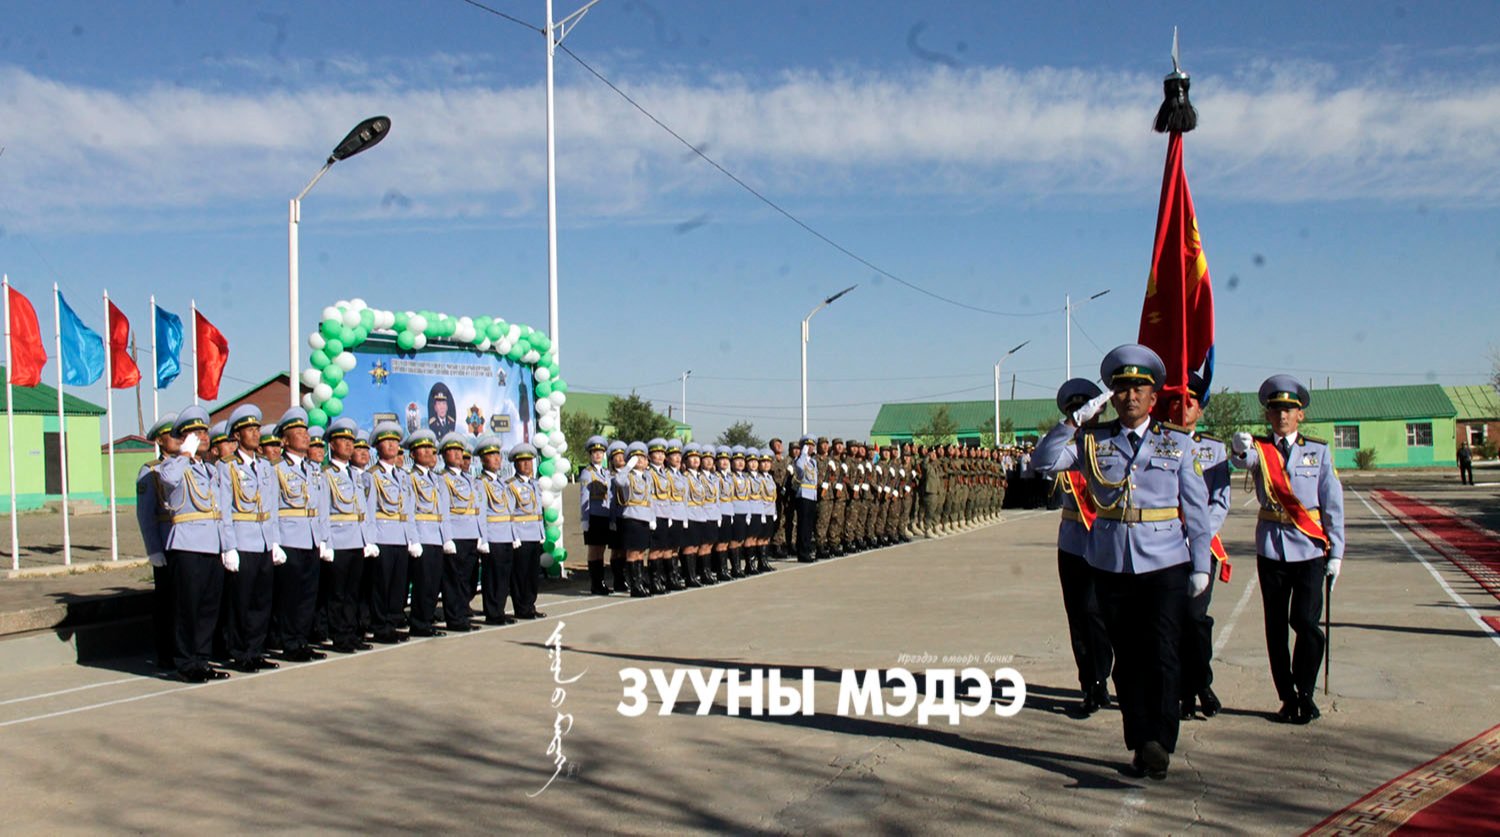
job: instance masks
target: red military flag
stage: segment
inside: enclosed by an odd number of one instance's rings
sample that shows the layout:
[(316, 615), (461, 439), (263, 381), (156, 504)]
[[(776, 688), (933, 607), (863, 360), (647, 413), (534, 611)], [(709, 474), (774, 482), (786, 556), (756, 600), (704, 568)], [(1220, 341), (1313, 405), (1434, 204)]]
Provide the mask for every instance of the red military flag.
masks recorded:
[(195, 347), (195, 360), (198, 397), (211, 400), (217, 398), (221, 378), (229, 356), (229, 345), (223, 334), (204, 317), (200, 311), (194, 309)]
[(130, 326), (127, 318), (111, 300), (108, 304), (108, 318), (107, 327), (110, 350), (110, 388), (127, 388), (137, 385), (141, 379), (141, 374), (129, 351), (130, 337)]
[(42, 371), (47, 359), (35, 310), (27, 298), (6, 283), (8, 293), (7, 302), (9, 316), (10, 382), (16, 386), (34, 387), (40, 384)]

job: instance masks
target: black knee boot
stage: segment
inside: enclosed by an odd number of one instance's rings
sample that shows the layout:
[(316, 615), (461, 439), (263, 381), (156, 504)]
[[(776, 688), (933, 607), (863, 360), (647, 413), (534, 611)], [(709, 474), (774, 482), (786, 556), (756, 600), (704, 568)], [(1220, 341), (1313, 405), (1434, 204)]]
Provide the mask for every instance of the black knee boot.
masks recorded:
[(676, 591), (686, 589), (686, 585), (681, 575), (679, 568), (679, 562), (682, 556), (680, 554), (665, 559), (669, 590)]
[(626, 560), (622, 557), (611, 559), (610, 565), (613, 581), (612, 587), (614, 592), (630, 592), (630, 585), (626, 573), (627, 565)]
[(644, 562), (632, 562), (625, 565), (625, 575), (628, 583), (628, 587), (631, 597), (636, 598), (650, 597), (652, 594), (645, 581), (643, 572)]
[(759, 549), (759, 554), (757, 558), (759, 571), (763, 573), (772, 572), (775, 568), (769, 562), (769, 557), (767, 553), (767, 547), (763, 546)]
[(703, 586), (698, 577), (697, 568), (697, 564), (698, 556), (694, 554), (683, 553), (680, 557), (685, 586), (689, 588), (695, 588)]
[(663, 559), (653, 559), (651, 563), (652, 589), (654, 593), (661, 594), (667, 593), (669, 589), (667, 582), (667, 573), (664, 565), (667, 562)]
[(595, 595), (609, 595), (612, 591), (605, 583), (605, 571), (603, 562), (588, 562), (588, 570), (591, 582), (591, 593)]

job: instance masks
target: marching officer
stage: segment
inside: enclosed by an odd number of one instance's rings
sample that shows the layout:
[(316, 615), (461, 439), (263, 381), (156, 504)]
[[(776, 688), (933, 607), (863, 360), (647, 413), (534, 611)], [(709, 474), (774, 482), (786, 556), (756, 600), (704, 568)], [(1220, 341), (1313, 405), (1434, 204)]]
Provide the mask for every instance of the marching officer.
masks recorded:
[[(1113, 392), (1095, 397), (1047, 433), (1035, 455), (1036, 468), (1057, 473), (1078, 465), (1098, 515), (1085, 546), (1085, 558), (1095, 571), (1096, 589), (1115, 656), (1114, 679), (1123, 721), (1126, 747), (1135, 752), (1132, 768), (1155, 780), (1165, 779), (1177, 740), (1180, 717), (1180, 664), (1177, 651), (1190, 597), (1203, 594), (1209, 584), (1211, 528), (1205, 483), (1192, 453), (1193, 439), (1181, 428), (1150, 419), (1166, 369), (1157, 353), (1140, 344), (1125, 344), (1107, 354), (1099, 371)], [(1079, 428), (1102, 409), (1106, 400), (1113, 404), (1119, 419), (1081, 432)]]
[(411, 587), (409, 619), (409, 635), (420, 637), (444, 636), (445, 632), (435, 627), (436, 609), (441, 587), (445, 552), (450, 548), (451, 540), (448, 533), (446, 496), (441, 489), (442, 478), (435, 471), (438, 457), (436, 437), (432, 430), (413, 431), (405, 442), (414, 464), (410, 472), (414, 501), (413, 514), (420, 551), (411, 558), (408, 570)]
[(523, 443), (513, 447), (510, 456), (516, 472), (507, 482), (512, 512), (513, 541), (513, 556), (511, 586), (516, 619), (539, 619), (547, 614), (536, 609), (541, 548), (544, 537), (541, 497), (534, 475), (536, 451), (532, 445)]
[(327, 516), (329, 523), (329, 544), (334, 560), (325, 563), (320, 584), (326, 583), (328, 589), (325, 597), (329, 636), (334, 652), (351, 653), (372, 647), (364, 641), (359, 615), (360, 593), (363, 586), (363, 575), (379, 556), (381, 548), (376, 544), (374, 520), (370, 512), (368, 487), (352, 461), (359, 429), (353, 419), (345, 417), (330, 423), (325, 438), (331, 451), (322, 471), (327, 493)]
[(461, 633), (473, 630), (472, 599), (475, 593), (479, 556), (490, 549), (479, 520), (481, 501), (478, 484), (465, 463), (472, 456), (468, 433), (453, 431), (442, 438), (442, 455), (444, 464), (439, 485), (444, 495), (446, 534), (441, 585), (444, 619), (448, 631)]
[(209, 661), (221, 603), (225, 569), (237, 568), (238, 560), (233, 533), (225, 506), (221, 504), (222, 488), (218, 472), (197, 454), (208, 442), (208, 414), (196, 404), (180, 412), (171, 432), (181, 441), (180, 451), (158, 467), (162, 503), (170, 518), (164, 544), (173, 579), (175, 643), (174, 662), (180, 678), (199, 683), (228, 677), (227, 673), (210, 668)]
[(590, 462), (579, 475), (580, 501), (580, 519), (582, 523), (592, 595), (608, 595), (612, 591), (605, 581), (604, 553), (612, 535), (610, 493), (610, 471), (605, 457), (610, 445), (604, 437), (596, 435), (590, 437), (584, 445)]
[(421, 556), (422, 550), (414, 519), (415, 498), (410, 473), (399, 466), (403, 431), (395, 422), (385, 421), (375, 425), (372, 435), (377, 460), (368, 473), (366, 508), (372, 518), (373, 540), (378, 552), (367, 572), (372, 573), (371, 583), (365, 585), (372, 638), (378, 644), (393, 644), (407, 640), (407, 635), (398, 630), (407, 599), (409, 562)]
[(1182, 650), (1182, 719), (1191, 719), (1196, 707), (1207, 718), (1214, 717), (1222, 709), (1222, 703), (1212, 689), (1213, 619), (1208, 612), (1216, 577), (1228, 572), (1227, 556), (1218, 534), (1229, 512), (1231, 501), (1231, 478), (1225, 441), (1195, 429), (1203, 413), (1202, 400), (1206, 393), (1205, 381), (1197, 372), (1190, 372), (1184, 410), (1184, 426), (1192, 433), (1194, 458), (1202, 470), (1209, 497), (1210, 526), (1214, 533), (1211, 543), (1212, 564), (1207, 591), (1190, 601), (1188, 617), (1184, 624)]
[(165, 541), (170, 528), (170, 514), (163, 505), (164, 495), (160, 488), (158, 468), (163, 462), (179, 453), (181, 440), (172, 433), (177, 417), (177, 413), (168, 413), (161, 416), (147, 431), (146, 438), (157, 445), (158, 457), (140, 466), (136, 481), (137, 500), (136, 507), (137, 521), (153, 576), (153, 595), (152, 600), (153, 634), (157, 667), (163, 669), (175, 669), (175, 630), (174, 625), (175, 599), (171, 582), (171, 569), (167, 564)]
[(266, 646), (273, 606), (273, 549), (279, 532), (274, 518), (276, 482), (273, 466), (259, 456), (262, 414), (253, 404), (244, 404), (234, 409), (226, 423), (237, 444), (237, 450), (218, 464), (238, 553), (238, 568), (227, 575), (229, 615), (226, 621), (228, 648), (234, 667), (244, 672), (278, 668), (278, 664), (266, 659)]
[[(1326, 640), (1318, 625), (1325, 577), (1330, 590), (1339, 574), (1345, 547), (1342, 486), (1334, 469), (1332, 451), (1327, 442), (1298, 432), (1311, 396), (1306, 387), (1291, 375), (1273, 375), (1262, 384), (1258, 393), (1272, 432), (1269, 436), (1235, 435), (1233, 447), (1234, 464), (1253, 471), (1260, 508), (1256, 532), (1258, 577), (1260, 581), (1269, 659), (1273, 680), (1282, 704), (1276, 720), (1304, 725), (1321, 716), (1313, 695)], [(1288, 626), (1296, 635), (1295, 650), (1288, 654)]]
[(512, 522), (512, 510), (509, 491), (503, 474), (503, 441), (499, 435), (485, 435), (478, 440), (475, 451), (480, 460), (481, 472), (476, 483), (482, 506), (482, 535), (489, 549), (480, 555), (481, 568), (482, 604), (486, 624), (496, 626), (516, 623), (516, 618), (505, 615), (505, 603), (510, 594), (515, 539)]

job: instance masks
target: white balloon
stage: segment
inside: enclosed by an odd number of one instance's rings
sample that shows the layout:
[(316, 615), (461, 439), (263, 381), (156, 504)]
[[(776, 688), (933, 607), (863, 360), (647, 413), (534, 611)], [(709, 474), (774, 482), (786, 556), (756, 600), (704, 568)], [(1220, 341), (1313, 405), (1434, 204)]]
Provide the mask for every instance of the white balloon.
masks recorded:
[[(552, 392), (547, 396), (547, 400), (555, 406), (560, 407), (566, 402), (566, 394), (562, 392)], [(544, 369), (538, 371), (546, 371)]]
[(544, 383), (551, 379), (551, 374), (548, 368), (543, 367), (535, 370), (534, 377), (538, 383)]
[(417, 334), (414, 338), (414, 349), (423, 349), (427, 343), (427, 337), (423, 334)]
[(341, 312), (334, 306), (331, 306), (323, 308), (320, 320), (328, 320), (330, 319), (341, 320), (342, 316)]
[(522, 357), (522, 362), (531, 365), (536, 364), (540, 358), (540, 355), (534, 348)]
[(301, 403), (304, 409), (309, 410), (316, 408), (316, 402), (314, 401), (312, 393), (307, 393), (302, 396)]
[(513, 344), (519, 340), (521, 336), (521, 331), (519, 326), (515, 324), (511, 324), (508, 330), (506, 338), (509, 343)]
[(358, 311), (362, 310), (368, 307), (364, 300), (361, 298), (356, 298), (350, 301), (350, 306), (353, 310)]
[(315, 331), (308, 337), (308, 344), (314, 351), (323, 349), (327, 342), (320, 332)]
[(560, 455), (567, 452), (568, 446), (566, 439), (565, 439), (559, 444), (554, 445), (558, 450)]
[(326, 400), (332, 396), (333, 391), (331, 386), (324, 382), (319, 382), (313, 388), (312, 395), (315, 402), (320, 403)]
[(547, 552), (543, 552), (540, 557), (540, 564), (542, 568), (549, 568), (556, 562), (552, 554)]
[(550, 445), (555, 448), (566, 443), (565, 436), (560, 429), (556, 430), (551, 430), (549, 433)]
[(334, 363), (346, 372), (352, 371), (357, 365), (356, 357), (346, 350), (334, 358)]
[(301, 379), (302, 383), (309, 387), (315, 387), (321, 380), (321, 373), (318, 369), (312, 368), (307, 368), (301, 374)]
[(496, 345), (496, 352), (500, 354), (508, 354), (513, 347), (513, 343), (506, 338), (502, 338)]
[(567, 458), (563, 457), (558, 460), (557, 467), (560, 473), (571, 473), (572, 469), (572, 463)]
[(408, 329), (418, 334), (425, 332), (428, 324), (426, 318), (420, 315), (414, 315), (408, 318)]
[(556, 492), (544, 492), (542, 498), (542, 504), (544, 508), (556, 508), (560, 507), (562, 499), (560, 493)]
[(550, 413), (546, 413), (539, 416), (538, 421), (538, 427), (543, 431), (550, 431), (557, 426), (556, 417)]
[(344, 312), (342, 316), (342, 321), (343, 325), (352, 328), (360, 324), (360, 317), (358, 311), (348, 307)]
[(536, 402), (536, 410), (539, 415), (546, 415), (550, 414), (555, 410), (555, 406), (547, 399), (541, 399)]
[(458, 321), (459, 325), (464, 326), (469, 326), (473, 324), (472, 318), (468, 316), (459, 316)]
[(541, 449), (542, 456), (549, 459), (557, 456), (556, 448), (550, 444), (545, 444)]
[(478, 351), (484, 352), (489, 350), (491, 347), (491, 342), (487, 337), (477, 345)]
[(350, 304), (348, 300), (344, 299), (339, 299), (334, 303), (333, 307), (339, 309), (347, 309)]

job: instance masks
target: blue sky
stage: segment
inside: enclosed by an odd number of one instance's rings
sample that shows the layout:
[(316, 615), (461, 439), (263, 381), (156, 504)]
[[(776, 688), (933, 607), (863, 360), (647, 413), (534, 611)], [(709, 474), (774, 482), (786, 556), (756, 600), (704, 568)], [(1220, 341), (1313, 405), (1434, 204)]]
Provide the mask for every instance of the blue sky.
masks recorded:
[[(679, 399), (678, 374), (690, 368), (688, 418), (701, 436), (748, 417), (765, 436), (798, 430), (798, 322), (824, 295), (856, 282), (860, 287), (813, 320), (810, 399), (814, 431), (864, 436), (881, 401), (990, 397), (993, 362), (1014, 343), (1034, 341), (1005, 365), (1018, 397), (1048, 397), (1064, 377), (1063, 295), (1111, 294), (1076, 311), (1073, 374), (1094, 375), (1101, 350), (1135, 338), (1166, 140), (1149, 132), (1176, 24), (1202, 127), (1187, 137), (1187, 163), (1218, 302), (1219, 383), (1252, 389), (1269, 373), (1291, 370), (1320, 386), (1480, 382), (1491, 366), (1500, 248), (1500, 30), (1492, 3), (1180, 4), (656, 1), (602, 0), (566, 44), (691, 142), (826, 236), (904, 280), (1006, 317), (948, 305), (878, 275), (789, 222), (710, 168), (562, 53), (557, 62), (561, 349), (564, 374), (577, 389), (637, 391), (664, 406)], [(544, 328), (547, 322), (542, 37), (459, 1), (139, 3), (0, 3), (0, 267), (50, 320), (45, 291), (55, 279), (84, 318), (97, 326), (102, 288), (143, 328), (149, 295), (182, 314), (193, 297), (232, 341), (226, 394), (285, 367), (286, 205), (351, 125), (378, 112), (393, 118), (391, 138), (368, 154), (340, 163), (304, 202), (301, 241), (303, 337), (325, 304), (357, 295), (377, 307), (494, 315)], [(539, 24), (541, 0), (494, 0), (487, 5)], [(162, 394), (165, 408), (189, 399), (186, 379)]]

